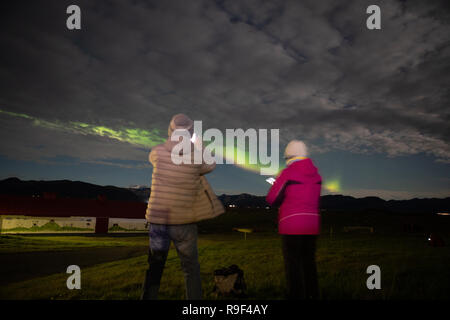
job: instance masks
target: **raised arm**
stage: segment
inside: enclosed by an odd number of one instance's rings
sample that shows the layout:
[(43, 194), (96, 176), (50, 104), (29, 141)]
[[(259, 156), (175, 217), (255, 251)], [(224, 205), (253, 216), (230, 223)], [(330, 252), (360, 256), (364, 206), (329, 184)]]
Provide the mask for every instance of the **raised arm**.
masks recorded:
[(154, 166), (156, 165), (157, 155), (158, 150), (156, 149), (158, 148), (154, 147), (149, 154), (149, 162)]
[(208, 173), (214, 170), (216, 166), (216, 165), (215, 161), (213, 164), (209, 164), (203, 163), (200, 169), (200, 175), (203, 175)]
[[(203, 175), (208, 173), (214, 170), (216, 166), (216, 162), (214, 162), (211, 164), (209, 164), (205, 163), (203, 157), (202, 159), (202, 164), (200, 168), (200, 175)], [(201, 149), (202, 151), (202, 155), (204, 154), (205, 146), (201, 143), (201, 139), (197, 139), (194, 143), (194, 148), (198, 149), (197, 150)]]
[(288, 181), (287, 178), (286, 169), (281, 172), (281, 173), (277, 178), (272, 186), (269, 191), (266, 197), (266, 200), (269, 205), (277, 204), (282, 199), (285, 187)]

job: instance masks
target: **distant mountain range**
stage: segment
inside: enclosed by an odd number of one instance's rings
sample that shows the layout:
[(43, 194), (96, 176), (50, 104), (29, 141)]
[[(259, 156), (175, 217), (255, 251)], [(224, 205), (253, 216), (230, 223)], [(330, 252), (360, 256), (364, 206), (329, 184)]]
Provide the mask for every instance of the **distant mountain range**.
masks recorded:
[[(320, 202), (320, 208), (323, 210), (337, 212), (368, 212), (366, 211), (381, 212), (408, 213), (427, 213), (450, 212), (450, 197), (441, 199), (437, 198), (424, 199), (396, 200), (386, 200), (376, 197), (355, 198), (350, 196), (336, 195), (326, 195), (321, 197)], [(258, 207), (263, 208), (267, 206), (264, 196), (256, 196), (248, 194), (240, 194), (238, 195), (221, 195), (219, 198), (225, 206), (248, 207)]]
[[(8, 195), (37, 197), (78, 198), (86, 198), (93, 199), (101, 197), (111, 200), (115, 200), (137, 202), (146, 202), (150, 194), (150, 188), (135, 187), (131, 188), (123, 188), (112, 186), (103, 186), (77, 181), (64, 180), (50, 181), (23, 181), (17, 178), (10, 178), (0, 181), (0, 195)], [(395, 200), (384, 200), (377, 197), (354, 198), (350, 196), (336, 195), (326, 195), (321, 197), (321, 210), (337, 212), (342, 211), (350, 212), (367, 211), (376, 211), (402, 213), (427, 213), (450, 212), (450, 197), (439, 199), (435, 198), (427, 199)], [(226, 207), (249, 208), (264, 208), (268, 206), (264, 196), (257, 196), (243, 193), (238, 195), (220, 195), (219, 198)]]
[(137, 202), (141, 201), (138, 195), (129, 189), (112, 186), (101, 186), (79, 181), (62, 180), (48, 181), (23, 181), (17, 178), (9, 178), (0, 181), (0, 195), (8, 195), (38, 197), (44, 197), (73, 198), (94, 199), (100, 197), (105, 197), (105, 199)]

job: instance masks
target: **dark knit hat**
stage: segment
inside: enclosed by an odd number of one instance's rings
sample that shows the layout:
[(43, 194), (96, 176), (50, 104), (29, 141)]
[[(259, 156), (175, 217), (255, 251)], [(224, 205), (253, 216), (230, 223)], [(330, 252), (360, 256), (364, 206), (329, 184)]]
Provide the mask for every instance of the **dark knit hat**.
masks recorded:
[(168, 132), (169, 138), (175, 130), (180, 129), (185, 129), (189, 131), (192, 136), (194, 127), (193, 126), (194, 122), (187, 116), (184, 114), (179, 113), (173, 116), (171, 120), (169, 125)]

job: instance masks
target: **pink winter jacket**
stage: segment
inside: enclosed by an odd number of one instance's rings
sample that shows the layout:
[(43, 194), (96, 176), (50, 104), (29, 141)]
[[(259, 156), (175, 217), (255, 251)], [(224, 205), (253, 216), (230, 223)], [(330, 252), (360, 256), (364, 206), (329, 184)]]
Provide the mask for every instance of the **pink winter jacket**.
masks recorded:
[(322, 179), (312, 161), (308, 157), (307, 159), (292, 162), (280, 174), (267, 194), (266, 200), (270, 205), (281, 203), (278, 216), (279, 234), (294, 234), (298, 235), (303, 234), (315, 235), (319, 234), (320, 228), (319, 201), (320, 196)]

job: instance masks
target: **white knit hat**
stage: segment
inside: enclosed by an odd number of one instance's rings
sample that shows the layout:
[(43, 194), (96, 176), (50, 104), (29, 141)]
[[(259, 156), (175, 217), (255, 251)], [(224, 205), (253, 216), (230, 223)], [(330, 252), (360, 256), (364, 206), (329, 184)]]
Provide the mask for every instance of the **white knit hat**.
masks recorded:
[(297, 140), (293, 140), (288, 143), (288, 144), (285, 150), (285, 154), (284, 155), (286, 159), (288, 159), (294, 157), (307, 157), (308, 155), (308, 151), (306, 146), (304, 142)]
[(189, 117), (184, 114), (179, 113), (173, 116), (170, 122), (168, 130), (168, 135), (170, 138), (173, 132), (174, 131), (178, 129), (184, 129), (188, 130), (191, 134), (192, 136), (193, 132), (193, 122)]

